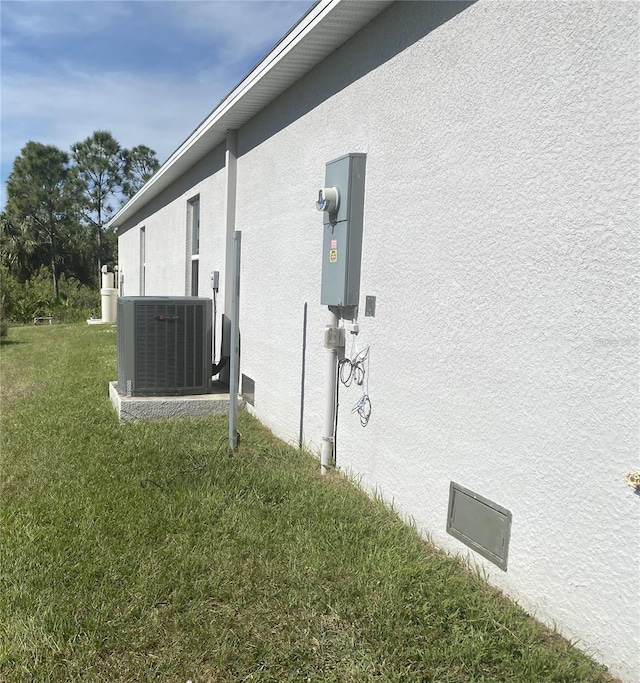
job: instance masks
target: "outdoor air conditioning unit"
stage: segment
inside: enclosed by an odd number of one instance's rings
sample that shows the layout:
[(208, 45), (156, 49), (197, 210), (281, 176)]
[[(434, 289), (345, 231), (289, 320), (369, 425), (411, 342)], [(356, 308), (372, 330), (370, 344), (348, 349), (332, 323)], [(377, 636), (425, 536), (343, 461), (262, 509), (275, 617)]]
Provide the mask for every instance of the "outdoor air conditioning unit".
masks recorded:
[(118, 298), (118, 384), (121, 395), (130, 396), (162, 396), (203, 394), (212, 392), (212, 323), (211, 300), (197, 297), (157, 297), (133, 296)]

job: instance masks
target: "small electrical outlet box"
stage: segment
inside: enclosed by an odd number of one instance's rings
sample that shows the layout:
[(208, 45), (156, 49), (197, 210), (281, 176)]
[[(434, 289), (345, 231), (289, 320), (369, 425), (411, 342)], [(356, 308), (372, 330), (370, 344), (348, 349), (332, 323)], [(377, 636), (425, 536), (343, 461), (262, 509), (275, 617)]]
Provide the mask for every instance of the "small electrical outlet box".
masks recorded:
[(344, 328), (329, 325), (325, 327), (324, 338), (324, 345), (326, 349), (334, 350), (345, 346), (345, 339)]
[(375, 317), (376, 301), (376, 297), (367, 295), (365, 299), (365, 316), (370, 317)]
[(211, 274), (211, 288), (217, 292), (219, 289), (219, 275), (220, 275), (219, 271), (212, 271)]

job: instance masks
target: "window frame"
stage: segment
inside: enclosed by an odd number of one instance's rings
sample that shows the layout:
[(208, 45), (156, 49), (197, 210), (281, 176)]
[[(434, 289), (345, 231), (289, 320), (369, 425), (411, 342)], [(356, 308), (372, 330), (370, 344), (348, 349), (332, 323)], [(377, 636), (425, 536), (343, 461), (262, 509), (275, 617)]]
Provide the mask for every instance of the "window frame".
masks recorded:
[(200, 233), (201, 223), (200, 217), (201, 209), (199, 193), (187, 201), (187, 256), (186, 289), (187, 295), (198, 296), (199, 282)]
[(139, 231), (140, 241), (140, 249), (139, 292), (140, 296), (145, 296), (146, 284), (146, 226), (141, 226)]

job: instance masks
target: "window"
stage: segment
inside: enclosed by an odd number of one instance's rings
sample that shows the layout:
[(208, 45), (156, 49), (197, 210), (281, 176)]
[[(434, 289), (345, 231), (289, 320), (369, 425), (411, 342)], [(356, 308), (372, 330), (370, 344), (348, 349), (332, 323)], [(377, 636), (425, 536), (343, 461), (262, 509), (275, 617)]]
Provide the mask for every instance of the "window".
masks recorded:
[(146, 265), (146, 237), (145, 228), (144, 226), (140, 228), (140, 263), (139, 274), (140, 278), (139, 283), (139, 294), (144, 297), (145, 293), (145, 287)]
[(199, 197), (191, 201), (191, 233), (192, 237), (191, 246), (191, 255), (197, 257), (199, 254), (200, 221), (200, 208)]
[(188, 201), (187, 222), (187, 252), (188, 256), (187, 263), (187, 293), (193, 296), (198, 296), (199, 256), (200, 228), (200, 201), (198, 196)]
[(197, 257), (192, 259), (191, 264), (191, 296), (198, 296), (198, 286), (199, 264), (199, 260)]

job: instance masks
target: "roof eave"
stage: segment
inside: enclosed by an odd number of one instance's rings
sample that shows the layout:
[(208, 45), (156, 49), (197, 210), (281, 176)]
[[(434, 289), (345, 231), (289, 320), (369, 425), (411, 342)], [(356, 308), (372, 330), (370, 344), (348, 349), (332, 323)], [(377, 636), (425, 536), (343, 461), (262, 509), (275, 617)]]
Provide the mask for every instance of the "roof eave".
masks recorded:
[[(240, 127), (335, 50), (390, 4), (393, 0), (318, 0), (296, 24), (217, 106), (170, 156), (153, 176), (109, 221), (108, 227), (116, 228), (131, 218), (149, 202), (210, 151), (224, 141), (227, 130)], [(256, 96), (256, 103), (245, 107), (243, 113), (238, 110), (249, 94)], [(329, 23), (330, 19), (336, 19), (330, 31), (322, 33), (319, 29), (323, 24)], [(295, 69), (284, 69), (289, 58), (292, 62), (295, 55)], [(308, 36), (318, 36), (314, 43)]]

